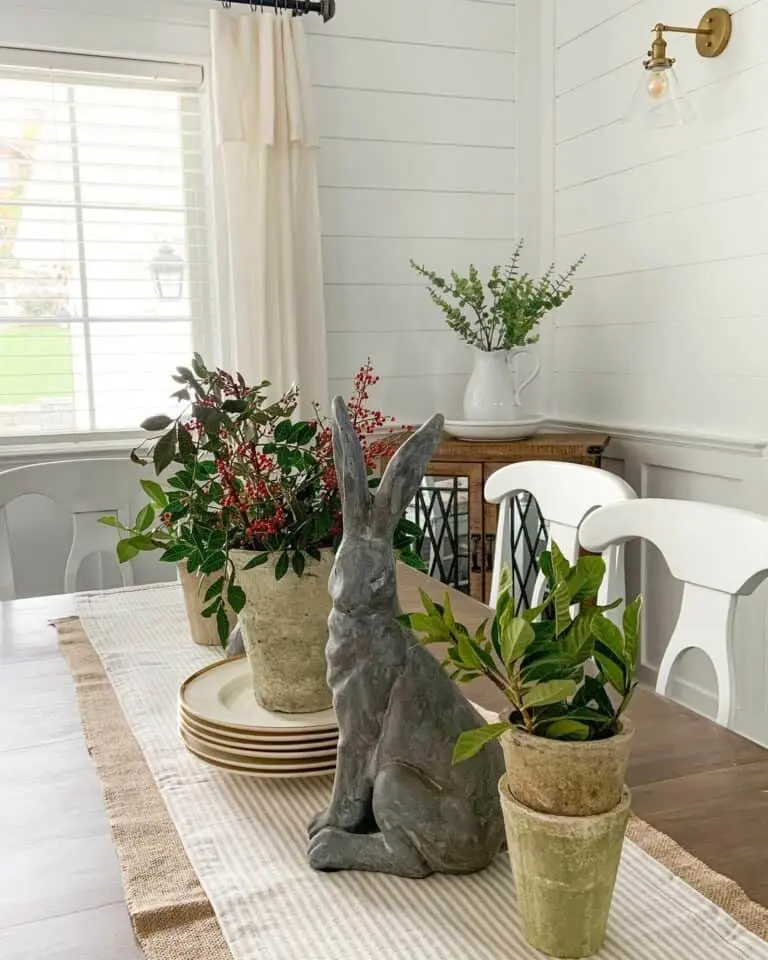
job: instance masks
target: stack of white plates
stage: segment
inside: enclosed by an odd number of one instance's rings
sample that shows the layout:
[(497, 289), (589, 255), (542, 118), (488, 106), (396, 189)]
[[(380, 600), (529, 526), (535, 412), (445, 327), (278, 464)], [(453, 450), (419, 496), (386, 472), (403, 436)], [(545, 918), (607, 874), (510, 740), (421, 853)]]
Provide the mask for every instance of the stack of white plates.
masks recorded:
[(179, 698), (179, 720), (181, 737), (188, 750), (201, 760), (230, 772), (262, 778), (298, 778), (332, 775), (335, 770), (338, 739), (338, 726), (333, 710), (309, 714), (284, 714), (270, 712), (259, 705), (254, 696), (248, 664), (245, 656), (219, 661), (193, 674), (181, 686)]

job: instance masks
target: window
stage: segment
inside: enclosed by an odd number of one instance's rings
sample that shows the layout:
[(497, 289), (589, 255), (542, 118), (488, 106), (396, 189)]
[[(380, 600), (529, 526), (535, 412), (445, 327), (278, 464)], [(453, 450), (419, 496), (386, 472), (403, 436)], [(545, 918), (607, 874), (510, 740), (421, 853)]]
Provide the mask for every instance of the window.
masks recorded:
[[(17, 64), (0, 68), (0, 437), (134, 429), (147, 414), (168, 408), (172, 367), (189, 362), (194, 336), (210, 313), (203, 176), (199, 68), (151, 64), (149, 81), (140, 77), (141, 62), (127, 61), (120, 75), (110, 59), (27, 53), (25, 58), (46, 56), (45, 68)], [(8, 56), (23, 51), (2, 51), (0, 62), (8, 64)]]

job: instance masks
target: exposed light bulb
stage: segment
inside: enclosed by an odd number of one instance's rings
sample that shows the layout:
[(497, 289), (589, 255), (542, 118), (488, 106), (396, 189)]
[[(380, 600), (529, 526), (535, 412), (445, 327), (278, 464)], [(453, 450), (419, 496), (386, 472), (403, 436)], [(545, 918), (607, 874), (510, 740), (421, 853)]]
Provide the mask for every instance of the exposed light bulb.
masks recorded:
[(652, 99), (657, 100), (661, 98), (667, 90), (668, 86), (666, 71), (654, 71), (648, 81), (647, 86), (648, 93)]

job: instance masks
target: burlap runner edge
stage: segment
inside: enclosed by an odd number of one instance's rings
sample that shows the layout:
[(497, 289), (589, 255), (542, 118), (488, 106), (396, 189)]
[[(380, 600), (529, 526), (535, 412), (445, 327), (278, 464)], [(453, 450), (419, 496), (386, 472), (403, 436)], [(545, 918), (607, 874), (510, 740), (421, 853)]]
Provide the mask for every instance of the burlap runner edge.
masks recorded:
[(72, 673), (87, 749), (97, 769), (110, 830), (120, 867), (127, 908), (136, 938), (148, 960), (232, 960), (232, 956), (209, 901), (188, 858), (162, 798), (98, 656), (76, 616), (55, 622), (60, 648)]

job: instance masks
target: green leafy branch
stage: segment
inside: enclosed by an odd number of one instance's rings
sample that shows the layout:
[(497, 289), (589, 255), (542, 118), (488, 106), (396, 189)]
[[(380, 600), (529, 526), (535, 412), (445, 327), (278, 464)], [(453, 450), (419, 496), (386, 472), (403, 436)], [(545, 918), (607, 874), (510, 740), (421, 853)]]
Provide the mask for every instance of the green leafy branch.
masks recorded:
[(602, 607), (596, 601), (606, 571), (602, 557), (583, 555), (571, 566), (555, 543), (541, 556), (539, 565), (547, 583), (543, 603), (516, 617), (510, 569), (504, 570), (498, 604), (490, 624), (486, 620), (473, 635), (453, 617), (448, 594), (441, 606), (421, 592), (423, 612), (401, 616), (400, 621), (415, 631), (423, 644), (447, 643), (446, 665), (453, 679), (464, 684), (485, 676), (504, 694), (511, 706), (509, 720), (466, 732), (457, 741), (453, 762), (465, 760), (515, 726), (529, 733), (551, 739), (596, 740), (614, 735), (621, 729), (621, 720), (636, 686), (641, 601), (639, 597), (626, 607), (621, 629), (604, 614), (620, 605), (620, 600)]
[(484, 351), (506, 350), (536, 344), (539, 339), (537, 328), (541, 320), (550, 312), (560, 307), (575, 292), (571, 280), (586, 258), (581, 256), (564, 274), (557, 274), (553, 263), (539, 279), (520, 270), (520, 259), (524, 243), (522, 239), (517, 245), (509, 262), (504, 266), (494, 266), (486, 283), (481, 280), (477, 268), (471, 264), (465, 277), (452, 270), (449, 280), (412, 260), (411, 267), (427, 281), (430, 298), (444, 313), (448, 326), (469, 345)]
[[(226, 643), (232, 613), (241, 612), (246, 597), (238, 583), (231, 552), (240, 548), (253, 554), (245, 569), (262, 566), (274, 558), (274, 574), (279, 581), (291, 572), (302, 577), (309, 559), (320, 561), (322, 549), (335, 549), (341, 537), (341, 502), (333, 471), (331, 429), (319, 415), (315, 421), (293, 421), (298, 395), (294, 389), (272, 404), (267, 399), (268, 381), (250, 387), (241, 375), (207, 367), (200, 354), (195, 354), (190, 367), (178, 367), (173, 378), (180, 386), (173, 395), (181, 407), (176, 417), (158, 413), (141, 423), (149, 435), (131, 454), (132, 461), (142, 465), (152, 464), (162, 483), (146, 479), (139, 481), (148, 500), (129, 527), (113, 515), (100, 521), (120, 531), (116, 554), (122, 564), (147, 551), (161, 550), (160, 561), (186, 565), (187, 572), (211, 578), (205, 585), (203, 616), (215, 618), (220, 639)], [(424, 569), (419, 552), (423, 531), (402, 517), (395, 533), (393, 548), (403, 562)], [(374, 382), (370, 361), (355, 380), (359, 392)], [(361, 407), (362, 395), (356, 407), (362, 418), (372, 414)], [(360, 427), (367, 437), (369, 423), (365, 420)]]

